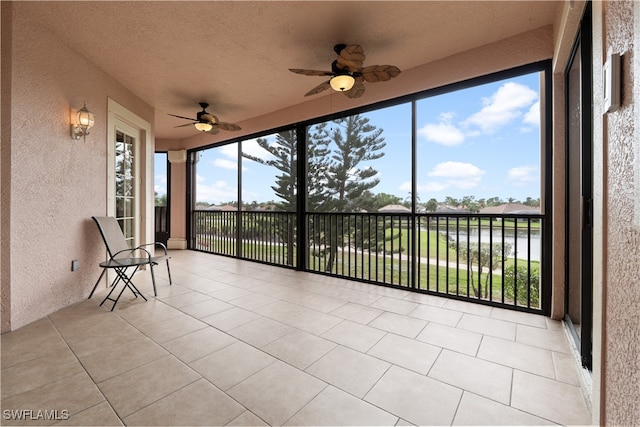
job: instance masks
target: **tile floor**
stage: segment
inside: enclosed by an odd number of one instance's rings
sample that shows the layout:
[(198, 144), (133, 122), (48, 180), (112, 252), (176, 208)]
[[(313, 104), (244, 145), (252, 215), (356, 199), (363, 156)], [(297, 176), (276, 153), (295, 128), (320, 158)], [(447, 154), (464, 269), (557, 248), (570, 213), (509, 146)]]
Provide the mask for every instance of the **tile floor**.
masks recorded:
[[(123, 425), (586, 425), (591, 421), (562, 324), (544, 317), (305, 273), (189, 251), (172, 252), (173, 286), (168, 286), (164, 266), (157, 267), (159, 296), (146, 302), (126, 291), (113, 312), (98, 305), (107, 290), (103, 289), (91, 300), (76, 303), (18, 330), (2, 335), (2, 424)], [(139, 272), (133, 280), (146, 295), (152, 295), (149, 272)]]

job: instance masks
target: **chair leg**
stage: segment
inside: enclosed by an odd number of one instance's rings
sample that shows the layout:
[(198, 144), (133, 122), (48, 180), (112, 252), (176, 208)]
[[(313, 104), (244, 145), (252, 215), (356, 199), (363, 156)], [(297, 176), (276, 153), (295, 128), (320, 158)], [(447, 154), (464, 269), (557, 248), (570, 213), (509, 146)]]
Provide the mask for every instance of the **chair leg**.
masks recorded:
[(153, 267), (154, 263), (152, 262), (148, 265), (150, 265), (150, 269), (151, 273), (152, 281), (154, 292), (154, 296), (157, 297), (157, 292), (156, 288), (155, 277)]
[(169, 265), (169, 261), (167, 258), (166, 262), (167, 266), (167, 269), (169, 280), (170, 285), (172, 285), (172, 281), (170, 269)]
[(104, 275), (106, 271), (106, 268), (103, 268), (102, 272), (95, 284), (88, 298), (89, 299), (91, 299), (100, 281)]

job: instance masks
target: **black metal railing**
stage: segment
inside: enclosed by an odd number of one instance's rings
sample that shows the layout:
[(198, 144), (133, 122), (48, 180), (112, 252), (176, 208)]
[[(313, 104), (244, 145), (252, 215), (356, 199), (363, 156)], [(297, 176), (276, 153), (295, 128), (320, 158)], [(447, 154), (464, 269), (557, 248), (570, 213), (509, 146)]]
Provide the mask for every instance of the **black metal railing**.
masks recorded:
[[(453, 214), (423, 213), (419, 214), (389, 213), (306, 213), (303, 238), (306, 251), (297, 252), (296, 214), (292, 212), (242, 212), (239, 218), (237, 212), (211, 211), (194, 211), (192, 248), (198, 250), (358, 280), (394, 286), (500, 306), (538, 312), (542, 310), (543, 216), (538, 214)], [(302, 262), (297, 258), (301, 252), (306, 259)]]

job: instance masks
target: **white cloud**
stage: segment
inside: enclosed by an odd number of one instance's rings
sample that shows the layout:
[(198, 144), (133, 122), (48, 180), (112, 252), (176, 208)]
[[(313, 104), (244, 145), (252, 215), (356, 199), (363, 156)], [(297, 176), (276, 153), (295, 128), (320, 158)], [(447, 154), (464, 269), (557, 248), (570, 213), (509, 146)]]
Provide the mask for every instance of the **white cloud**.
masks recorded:
[(237, 160), (219, 159), (215, 159), (211, 161), (211, 163), (214, 167), (232, 170), (237, 170)]
[(230, 159), (237, 160), (237, 154), (238, 148), (237, 144), (227, 144), (215, 150), (214, 152), (218, 153), (218, 152), (222, 154)]
[(460, 189), (471, 189), (477, 187), (483, 176), (486, 172), (480, 169), (471, 163), (455, 162), (450, 161), (437, 164), (427, 175), (436, 178), (420, 186), (420, 191), (442, 191), (449, 188)]
[[(242, 151), (254, 157), (259, 158), (263, 160), (271, 160), (276, 158), (272, 154), (257, 144), (256, 139), (244, 141), (242, 143)], [(267, 137), (270, 147), (275, 140), (274, 137)], [(236, 148), (236, 157), (237, 155), (237, 146)]]
[(514, 185), (519, 186), (524, 185), (528, 183), (538, 181), (537, 167), (534, 165), (527, 165), (511, 168), (508, 172), (508, 180)]
[(526, 124), (530, 124), (536, 126), (540, 126), (540, 102), (538, 101), (532, 105), (528, 111), (524, 116), (523, 121)]
[(537, 93), (528, 87), (514, 82), (507, 82), (488, 98), (483, 98), (483, 108), (478, 112), (473, 114), (463, 123), (468, 126), (476, 126), (486, 133), (490, 133), (507, 124), (518, 117), (523, 115), (522, 110), (528, 107), (537, 100)]
[(452, 124), (451, 121), (455, 114), (450, 112), (440, 113), (439, 122), (437, 123), (428, 123), (418, 130), (418, 134), (425, 137), (428, 140), (446, 146), (453, 146), (458, 145), (464, 142), (465, 137), (462, 131)]
[(206, 184), (204, 176), (198, 175), (196, 177), (197, 186), (196, 184), (196, 197), (198, 202), (219, 203), (235, 200), (237, 199), (237, 190), (235, 186), (232, 186), (227, 182), (223, 180), (219, 180), (211, 184)]

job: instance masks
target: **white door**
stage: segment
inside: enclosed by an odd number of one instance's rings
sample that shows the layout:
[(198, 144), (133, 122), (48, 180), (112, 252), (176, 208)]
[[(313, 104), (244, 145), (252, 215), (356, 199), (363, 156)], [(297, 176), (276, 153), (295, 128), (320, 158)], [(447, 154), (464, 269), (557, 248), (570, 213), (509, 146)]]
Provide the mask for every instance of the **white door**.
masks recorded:
[(115, 192), (114, 196), (116, 209), (115, 216), (131, 248), (139, 245), (139, 201), (140, 187), (139, 166), (140, 144), (139, 132), (134, 128), (121, 122), (116, 124), (115, 135), (115, 169), (114, 173), (115, 183)]

